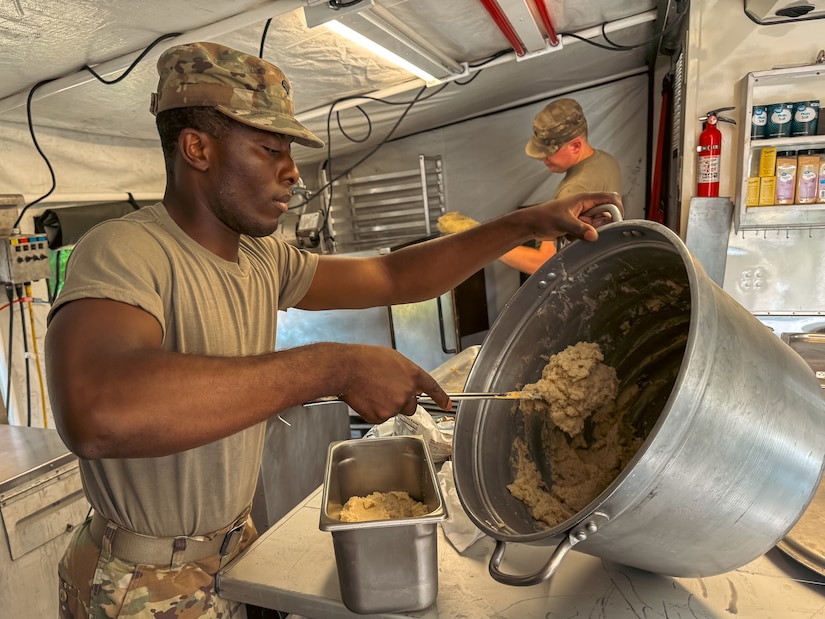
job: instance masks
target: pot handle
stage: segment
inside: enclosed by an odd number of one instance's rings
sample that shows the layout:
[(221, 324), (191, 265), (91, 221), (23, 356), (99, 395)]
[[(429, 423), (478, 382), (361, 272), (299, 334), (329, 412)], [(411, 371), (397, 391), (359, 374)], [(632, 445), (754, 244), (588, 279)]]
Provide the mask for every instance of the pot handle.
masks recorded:
[(500, 540), (496, 540), (496, 546), (491, 556), (489, 566), (489, 573), (495, 580), (503, 584), (514, 586), (530, 586), (539, 584), (554, 575), (561, 562), (570, 550), (578, 543), (586, 540), (589, 536), (598, 532), (600, 528), (609, 521), (609, 517), (604, 512), (595, 512), (568, 531), (563, 539), (552, 553), (547, 563), (540, 569), (532, 574), (522, 575), (506, 574), (500, 571), (499, 567), (504, 556), (507, 542)]
[[(604, 203), (606, 204), (597, 205), (580, 214), (587, 216), (594, 216), (606, 212), (611, 215), (613, 222), (618, 222), (623, 220), (621, 211), (614, 205), (610, 203)], [(565, 237), (559, 237), (556, 242), (557, 247), (559, 250), (567, 246), (571, 242)]]
[(610, 203), (599, 205), (597, 205), (580, 214), (587, 216), (594, 216), (606, 212), (610, 214), (614, 222), (622, 221), (623, 219), (622, 214), (618, 207)]
[(529, 586), (541, 583), (551, 577), (555, 572), (562, 560), (573, 546), (570, 536), (566, 536), (552, 554), (548, 562), (539, 570), (535, 573), (521, 576), (517, 575), (505, 574), (498, 569), (503, 557), (507, 542), (498, 540), (489, 564), (489, 573), (498, 582), (506, 585), (517, 586)]

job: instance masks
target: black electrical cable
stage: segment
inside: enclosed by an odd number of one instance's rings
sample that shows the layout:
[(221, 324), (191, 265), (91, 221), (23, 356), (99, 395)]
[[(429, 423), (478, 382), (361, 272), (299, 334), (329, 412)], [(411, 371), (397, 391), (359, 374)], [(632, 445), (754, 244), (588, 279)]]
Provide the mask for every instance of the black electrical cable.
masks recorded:
[[(426, 100), (436, 95), (450, 84), (446, 83), (434, 90), (426, 97), (422, 97), (423, 93), (427, 90), (426, 86), (419, 91), (412, 101), (394, 101), (363, 95), (356, 95), (343, 97), (334, 101), (331, 105), (327, 117), (327, 159), (323, 165), (328, 171), (330, 180), (314, 193), (306, 196), (302, 202), (291, 207), (290, 210), (302, 208), (312, 200), (320, 196), (328, 188), (326, 209), (322, 206), (320, 210), (323, 215), (323, 222), (321, 228), (329, 239), (334, 240), (334, 236), (329, 228), (329, 218), (331, 210), (334, 187), (334, 183), (374, 154), (384, 144), (391, 138), (403, 119), (415, 103)], [(332, 178), (331, 132), (330, 128), (332, 111), (339, 103), (355, 99), (364, 99), (388, 105), (403, 105), (407, 107), (390, 131), (376, 147), (336, 177)], [(344, 136), (351, 141), (358, 143), (366, 141), (371, 134), (372, 124), (368, 114), (359, 106), (355, 106), (365, 117), (369, 125), (368, 136), (362, 140), (353, 140), (342, 128), (340, 122), (340, 116), (336, 110), (336, 118), (339, 128)], [(474, 77), (464, 83), (470, 83)], [(464, 84), (458, 83), (459, 86)]]
[(20, 317), (25, 365), (26, 386), (27, 414), (27, 426), (31, 428), (32, 422), (31, 393), (31, 386), (30, 367), (28, 361), (29, 352), (26, 331), (25, 311), (23, 311), (22, 302), (24, 295), (22, 284), (15, 284), (15, 291), (18, 299), (21, 303)]
[[(355, 99), (359, 100), (364, 99), (388, 105), (399, 105), (410, 106), (414, 103), (424, 101), (436, 95), (450, 84), (447, 83), (434, 90), (424, 98), (420, 92), (412, 102), (403, 101), (399, 102), (363, 95), (356, 95), (343, 97), (334, 101), (331, 105), (327, 120), (327, 139), (328, 161), (332, 159), (330, 145), (331, 141), (330, 122), (331, 114), (337, 104), (349, 100)], [(368, 124), (367, 135), (361, 139), (352, 138), (343, 128), (339, 111), (335, 111), (338, 129), (345, 138), (354, 143), (364, 143), (371, 137), (372, 127), (372, 122), (366, 111), (360, 106), (355, 106), (364, 116)], [(290, 208), (300, 208), (319, 195), (330, 184), (327, 184), (314, 194), (308, 197), (301, 203)], [(460, 82), (455, 80), (451, 83), (461, 86), (471, 83), (481, 72), (480, 70), (464, 82)], [(381, 143), (387, 142), (397, 127), (394, 127)], [(508, 52), (500, 52), (484, 62), (486, 63)], [(346, 170), (343, 174), (349, 173), (354, 166)], [(332, 181), (340, 179), (340, 176)], [(409, 111), (405, 110), (404, 115)]]
[(302, 207), (318, 197), (335, 182), (339, 180), (375, 153), (385, 143), (390, 139), (404, 118), (415, 103), (427, 100), (440, 92), (450, 84), (446, 83), (436, 89), (426, 97), (422, 97), (423, 93), (427, 90), (426, 86), (421, 89), (412, 101), (395, 102), (365, 95), (363, 96), (357, 95), (344, 97), (336, 100), (332, 103), (327, 118), (327, 139), (328, 163), (331, 159), (331, 131), (330, 127), (331, 121), (331, 115), (336, 105), (347, 100), (360, 99), (365, 99), (388, 105), (402, 105), (407, 107), (389, 132), (379, 144), (354, 164), (329, 181), (317, 191), (309, 196), (301, 203), (289, 208), (294, 209)]
[(362, 113), (367, 123), (367, 131), (365, 136), (360, 139), (354, 138), (348, 134), (341, 124), (340, 112), (336, 111), (336, 121), (339, 130), (344, 137), (351, 142), (356, 143), (363, 143), (368, 140), (372, 133), (372, 123), (370, 118), (366, 111), (360, 106), (355, 106), (356, 109)]
[(672, 30), (680, 24), (689, 7), (689, 1), (683, 10), (677, 13), (672, 24), (666, 27), (658, 34), (648, 40), (638, 44), (630, 45), (623, 45), (616, 43), (608, 38), (604, 24), (603, 23), (601, 29), (604, 40), (617, 49), (624, 50), (632, 50), (640, 47), (644, 47), (657, 40)]
[(272, 21), (272, 18), (268, 18), (266, 22), (263, 30), (259, 48), (259, 58), (263, 59), (264, 50), (265, 46), (268, 30)]
[(140, 206), (135, 199), (132, 193), (127, 191), (128, 201), (135, 211), (136, 210), (140, 210)]
[(24, 206), (14, 224), (12, 228), (18, 228), (25, 212), (32, 206), (40, 202), (53, 193), (56, 187), (56, 178), (53, 167), (37, 141), (33, 126), (31, 108), (32, 99), (35, 91), (40, 87), (55, 80), (53, 78), (48, 80), (44, 80), (35, 84), (29, 92), (26, 105), (28, 128), (34, 145), (37, 151), (47, 166), (51, 180), (51, 186), (45, 194)]
[[(347, 175), (349, 172), (372, 156), (390, 139), (414, 105), (419, 101), (428, 87), (424, 86), (408, 104), (387, 135), (371, 150), (365, 155), (334, 178), (332, 178), (332, 170), (330, 164), (330, 181), (315, 194), (316, 195), (328, 187), (330, 188), (329, 201), (326, 209), (324, 212), (324, 222), (323, 226), (327, 228), (331, 206), (331, 199), (333, 183)], [(328, 116), (327, 129), (328, 143), (330, 140), (330, 126), (331, 110)], [(449, 84), (445, 84), (430, 94), (427, 98), (433, 96), (445, 88)], [(331, 153), (328, 160), (331, 162)], [(311, 195), (308, 200), (312, 199)]]
[(11, 399), (11, 387), (13, 339), (13, 289), (11, 283), (6, 283), (6, 292), (9, 304), (9, 327), (8, 340), (7, 363), (7, 373), (6, 392), (5, 409), (8, 416)]
[(514, 53), (512, 49), (500, 50), (502, 51), (497, 52), (490, 57), (482, 61), (475, 63), (468, 64), (469, 68), (476, 68), (483, 67), (489, 63), (503, 56)]
[[(56, 177), (52, 165), (38, 143), (33, 126), (31, 106), (34, 93), (40, 87), (57, 79), (53, 78), (39, 82), (33, 86), (28, 95), (26, 105), (27, 121), (33, 144), (49, 170), (51, 181), (51, 186), (45, 194), (24, 206), (12, 228), (18, 228), (21, 221), (27, 210), (45, 199), (53, 193), (56, 188)], [(160, 36), (153, 41), (124, 72), (121, 76), (113, 80), (107, 80), (103, 78), (87, 65), (82, 66), (81, 70), (86, 70), (103, 83), (109, 85), (115, 84), (123, 80), (148, 53), (151, 49), (164, 40), (180, 36), (182, 33), (171, 33)]]
[(112, 85), (118, 83), (128, 76), (131, 72), (156, 45), (165, 40), (181, 36), (182, 33), (171, 33), (162, 35), (157, 38), (148, 46), (144, 50), (120, 76), (112, 80), (107, 80), (101, 76), (88, 65), (85, 65), (81, 68), (86, 70), (101, 82), (107, 85)]
[[(508, 111), (515, 110), (535, 105), (537, 101), (528, 101), (522, 103), (501, 109), (497, 109), (492, 111), (463, 118), (457, 121), (453, 121), (430, 127), (422, 131), (406, 134), (403, 138), (408, 138), (414, 136), (445, 128), (470, 122), (483, 118), (496, 115)], [(640, 69), (639, 71), (629, 75), (625, 75), (598, 83), (597, 86), (601, 87), (637, 77), (638, 75), (649, 72), (647, 69)], [(577, 86), (564, 91), (554, 93), (553, 98), (563, 97), (581, 91)]]
[(688, 12), (690, 4), (688, 0), (682, 10), (677, 13), (672, 24), (663, 29), (660, 33), (641, 43), (630, 45), (625, 45), (616, 43), (607, 36), (606, 29), (606, 23), (601, 24), (601, 36), (610, 45), (604, 45), (573, 33), (560, 33), (563, 35), (586, 43), (604, 50), (613, 51), (628, 51), (642, 47), (644, 47), (657, 40), (678, 26), (684, 17)]
[(469, 84), (473, 82), (482, 72), (482, 70), (478, 70), (466, 80), (462, 81), (455, 80), (453, 83), (459, 86), (464, 86)]
[[(327, 131), (328, 157), (332, 157), (329, 150), (330, 136), (330, 132), (329, 125), (332, 112), (335, 110), (338, 127), (344, 137), (354, 143), (364, 143), (371, 135), (372, 127), (372, 123), (370, 118), (366, 111), (359, 105), (354, 106), (363, 114), (367, 121), (368, 125), (368, 132), (366, 137), (362, 139), (357, 139), (353, 138), (344, 131), (340, 121), (340, 112), (334, 109), (337, 104), (350, 100), (366, 100), (393, 106), (406, 106), (412, 103), (408, 101), (392, 101), (367, 95), (353, 95), (337, 99), (331, 104), (327, 119)], [(420, 98), (416, 98), (418, 102), (424, 101), (441, 92), (448, 84), (444, 84), (426, 97)]]
[(347, 2), (343, 2), (340, 0), (329, 0), (328, 5), (331, 9), (336, 10), (343, 8), (347, 8), (358, 4), (364, 0), (351, 0)]
[(576, 34), (572, 33), (559, 33), (565, 37), (569, 37), (581, 41), (590, 45), (597, 48), (609, 51), (627, 51), (627, 50), (611, 45), (605, 45), (591, 40)]
[[(333, 238), (328, 228), (333, 194), (333, 184), (345, 176), (353, 169), (370, 157), (388, 141), (416, 102), (420, 100), (427, 88), (425, 85), (416, 95), (412, 101), (403, 103), (391, 102), (369, 97), (346, 97), (335, 101), (331, 106), (327, 118), (327, 162), (330, 180), (317, 191), (307, 197), (305, 201), (292, 208), (298, 208), (307, 204), (312, 200), (320, 196), (325, 190), (329, 189), (326, 208), (322, 207), (323, 221), (321, 228), (326, 230), (328, 237)], [(371, 150), (363, 157), (338, 175), (333, 178), (331, 164), (332, 159), (331, 150), (331, 120), (334, 106), (342, 101), (359, 98), (368, 98), (382, 103), (406, 105), (405, 109), (387, 135)], [(447, 84), (434, 91), (433, 95), (441, 91)]]

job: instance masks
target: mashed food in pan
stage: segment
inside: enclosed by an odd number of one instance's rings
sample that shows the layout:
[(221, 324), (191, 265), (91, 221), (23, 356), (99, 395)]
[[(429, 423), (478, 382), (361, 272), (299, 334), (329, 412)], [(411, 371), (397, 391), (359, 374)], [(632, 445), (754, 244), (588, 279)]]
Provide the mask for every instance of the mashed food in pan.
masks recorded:
[(358, 522), (406, 518), (425, 515), (429, 512), (427, 506), (420, 502), (415, 500), (405, 491), (392, 491), (388, 492), (375, 492), (363, 497), (351, 497), (344, 505), (341, 511), (340, 520), (346, 522)]
[(542, 399), (520, 401), (526, 427), (533, 427), (542, 448), (531, 454), (526, 437), (518, 437), (513, 445), (512, 465), (515, 479), (508, 487), (512, 495), (527, 504), (534, 518), (552, 528), (574, 515), (599, 495), (618, 475), (637, 451), (643, 440), (634, 436), (634, 430), (627, 418), (624, 403), (630, 400), (636, 388), (632, 388), (619, 395), (615, 369), (605, 364), (603, 353), (596, 343), (580, 342), (550, 357), (538, 382), (524, 386), (523, 391), (536, 391)]

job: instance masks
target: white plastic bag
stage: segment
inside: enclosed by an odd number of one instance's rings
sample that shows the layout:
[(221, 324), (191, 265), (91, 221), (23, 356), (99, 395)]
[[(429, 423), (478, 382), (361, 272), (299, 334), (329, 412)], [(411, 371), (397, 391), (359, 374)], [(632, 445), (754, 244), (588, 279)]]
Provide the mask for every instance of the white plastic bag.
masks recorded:
[(411, 416), (399, 414), (394, 419), (394, 435), (398, 436), (413, 435), (423, 436), (427, 444), (434, 463), (442, 462), (450, 457), (452, 452), (452, 426), (453, 420), (440, 422), (436, 422), (428, 411), (419, 406)]
[(461, 505), (455, 485), (453, 474), (452, 461), (445, 461), (437, 475), (438, 482), (442, 492), (443, 499), (447, 505), (447, 518), (441, 522), (442, 530), (449, 541), (460, 554), (485, 535), (469, 518)]

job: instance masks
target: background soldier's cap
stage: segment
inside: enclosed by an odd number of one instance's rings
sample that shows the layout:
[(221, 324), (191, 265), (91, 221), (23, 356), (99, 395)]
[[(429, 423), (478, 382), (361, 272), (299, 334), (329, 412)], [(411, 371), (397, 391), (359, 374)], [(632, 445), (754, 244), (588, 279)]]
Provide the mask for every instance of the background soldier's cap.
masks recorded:
[(298, 144), (319, 148), (325, 144), (295, 118), (291, 84), (285, 74), (276, 66), (255, 56), (213, 42), (201, 42), (171, 47), (159, 57), (157, 65), (159, 80), (157, 92), (152, 94), (150, 111), (154, 114), (170, 109), (201, 106), (213, 107), (222, 113), (242, 123), (262, 130), (291, 136)]
[(527, 144), (525, 150), (528, 156), (538, 159), (543, 159), (554, 154), (562, 145), (587, 131), (587, 124), (583, 111), (577, 102), (572, 99), (560, 99), (547, 104), (535, 117), (533, 123), (533, 136)]

